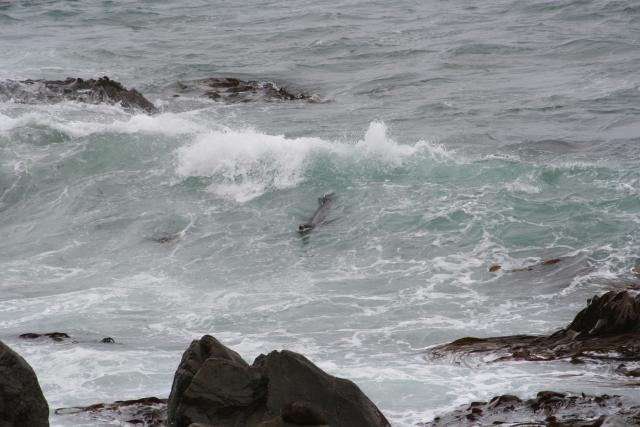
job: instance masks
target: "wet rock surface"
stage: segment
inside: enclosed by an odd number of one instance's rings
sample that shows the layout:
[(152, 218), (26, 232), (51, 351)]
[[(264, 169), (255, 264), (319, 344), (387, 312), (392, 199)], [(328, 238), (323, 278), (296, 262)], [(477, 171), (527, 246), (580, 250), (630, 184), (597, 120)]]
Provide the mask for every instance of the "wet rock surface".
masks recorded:
[(62, 332), (51, 332), (49, 333), (45, 333), (41, 334), (37, 333), (26, 333), (19, 335), (19, 338), (29, 340), (44, 338), (48, 338), (54, 341), (62, 341), (71, 337), (67, 334)]
[(154, 397), (147, 397), (142, 399), (118, 401), (111, 403), (100, 403), (82, 407), (59, 408), (55, 410), (55, 415), (79, 415), (84, 416), (90, 419), (94, 422), (101, 422), (108, 423), (115, 422), (144, 427), (159, 427), (166, 426), (167, 399), (161, 399)]
[(588, 303), (587, 307), (578, 313), (567, 329), (578, 333), (577, 338), (611, 335), (618, 334), (635, 333), (640, 332), (640, 295), (633, 296), (627, 291), (621, 292), (608, 292), (600, 296), (594, 296)]
[(237, 353), (224, 346), (213, 337), (206, 335), (199, 340), (194, 341), (184, 354), (175, 376), (168, 405), (168, 425), (172, 427), (186, 427), (193, 423), (209, 424), (221, 427), (247, 425), (274, 426), (308, 425), (299, 423), (324, 422), (333, 427), (361, 427), (389, 426), (388, 421), (372, 402), (350, 381), (328, 375), (303, 356), (289, 351), (274, 351), (266, 355), (261, 355), (249, 366)]
[(464, 405), (449, 413), (437, 417), (430, 422), (418, 424), (423, 427), (458, 426), (472, 425), (477, 426), (504, 425), (513, 426), (596, 427), (604, 425), (617, 426), (625, 426), (640, 425), (640, 406), (627, 407), (620, 397), (604, 395), (597, 396), (579, 395), (568, 393), (561, 393), (550, 391), (541, 391), (532, 399), (524, 400), (512, 395), (506, 395), (496, 396), (488, 402), (474, 402)]
[(579, 312), (571, 323), (567, 327), (548, 336), (517, 335), (501, 337), (481, 338), (467, 337), (427, 350), (426, 357), (430, 359), (451, 358), (456, 362), (473, 356), (484, 362), (506, 361), (511, 360), (546, 361), (566, 358), (577, 364), (585, 360), (618, 361), (640, 361), (640, 298), (626, 291), (618, 292), (611, 291), (590, 299), (586, 308)]
[(509, 272), (509, 273), (539, 270), (543, 267), (557, 264), (562, 261), (562, 258), (554, 258), (552, 259), (548, 259), (536, 264), (526, 266), (521, 268), (511, 269), (504, 269), (500, 264), (495, 264), (490, 267), (488, 271), (492, 273), (496, 273), (500, 271)]
[(0, 341), (0, 427), (45, 427), (49, 426), (49, 409), (33, 369), (23, 358), (10, 348)]
[(242, 102), (269, 101), (301, 101), (314, 102), (318, 101), (318, 97), (301, 92), (295, 92), (284, 87), (280, 87), (274, 83), (269, 81), (242, 80), (234, 78), (208, 78), (199, 80), (177, 83), (175, 87), (176, 95), (186, 95), (204, 97), (229, 103)]
[(310, 402), (300, 400), (296, 400), (285, 403), (281, 409), (281, 416), (284, 421), (299, 425), (323, 425), (327, 423), (326, 415), (320, 407)]
[(134, 89), (127, 89), (120, 83), (105, 77), (97, 79), (68, 78), (64, 80), (33, 80), (15, 81), (9, 80), (0, 82), (0, 101), (10, 101), (29, 104), (40, 103), (55, 103), (65, 101), (75, 101), (93, 104), (107, 103), (121, 105), (124, 109), (140, 110), (150, 113), (157, 113), (157, 108), (138, 91)]
[(62, 332), (50, 332), (48, 333), (25, 333), (18, 336), (20, 339), (29, 340), (49, 340), (57, 342), (69, 342), (73, 343), (90, 342), (95, 342), (107, 344), (111, 344), (116, 343), (114, 339), (110, 337), (105, 337), (101, 339), (93, 341), (80, 341), (73, 339), (69, 334)]

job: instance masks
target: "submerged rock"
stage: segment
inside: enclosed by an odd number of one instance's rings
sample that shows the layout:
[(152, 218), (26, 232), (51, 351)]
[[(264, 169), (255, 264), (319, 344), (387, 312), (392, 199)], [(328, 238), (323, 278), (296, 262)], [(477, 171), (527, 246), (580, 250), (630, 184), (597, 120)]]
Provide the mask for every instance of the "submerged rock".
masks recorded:
[(551, 259), (548, 259), (536, 264), (531, 265), (521, 268), (513, 269), (509, 269), (503, 270), (502, 266), (497, 264), (491, 265), (488, 272), (495, 273), (500, 271), (511, 272), (515, 272), (532, 271), (535, 269), (550, 265), (555, 265), (563, 260), (560, 258), (555, 258)]
[(206, 97), (210, 99), (223, 101), (231, 103), (238, 102), (267, 101), (290, 101), (299, 100), (311, 102), (318, 101), (317, 96), (306, 94), (302, 92), (293, 92), (286, 88), (277, 86), (274, 82), (266, 81), (241, 80), (234, 78), (208, 78), (194, 81), (176, 83), (175, 90), (180, 94), (187, 94)]
[(150, 113), (157, 113), (156, 107), (135, 89), (127, 89), (120, 83), (105, 77), (97, 79), (68, 78), (64, 80), (33, 80), (15, 81), (11, 80), (0, 82), (0, 101), (11, 101), (30, 104), (35, 103), (55, 103), (65, 101), (75, 101), (96, 104), (103, 103), (120, 105), (126, 109), (138, 109)]
[(607, 395), (595, 396), (580, 395), (547, 391), (540, 391), (534, 399), (522, 400), (516, 396), (508, 395), (496, 396), (488, 402), (474, 402), (462, 406), (448, 414), (442, 415), (429, 422), (418, 424), (423, 427), (458, 426), (475, 426), (504, 425), (574, 427), (598, 427), (604, 424), (625, 426), (640, 425), (640, 406), (632, 407), (626, 407), (620, 397)]
[(22, 357), (0, 341), (0, 427), (49, 427), (49, 409), (33, 369)]
[(568, 327), (548, 336), (539, 336), (521, 335), (485, 338), (463, 338), (447, 344), (436, 346), (426, 353), (427, 358), (442, 358), (451, 356), (455, 359), (461, 357), (479, 357), (485, 362), (512, 360), (545, 361), (568, 358), (577, 363), (587, 360), (640, 360), (640, 297), (631, 295), (628, 291), (617, 292), (611, 291), (589, 300), (587, 307), (578, 313)]
[[(66, 333), (62, 332), (51, 332), (49, 333), (26, 333), (19, 335), (19, 338), (27, 340), (47, 339), (51, 339), (53, 341), (60, 342), (65, 341), (72, 338)], [(114, 339), (110, 337), (106, 337), (99, 340), (95, 341), (101, 343), (115, 343)], [(80, 341), (72, 340), (72, 343), (88, 342), (86, 341)]]
[(154, 242), (162, 244), (169, 243), (173, 242), (177, 240), (181, 237), (181, 233), (159, 233), (157, 234), (152, 236), (148, 239)]
[(331, 376), (321, 370), (302, 355), (288, 351), (274, 351), (266, 355), (261, 355), (249, 366), (237, 353), (224, 346), (213, 337), (206, 335), (199, 340), (195, 340), (185, 352), (175, 375), (168, 406), (168, 426), (173, 427), (186, 427), (193, 423), (222, 427), (245, 426), (280, 427), (322, 422), (333, 427), (363, 427), (390, 426), (385, 417), (354, 383), (348, 380)]
[(52, 332), (50, 333), (45, 333), (41, 334), (37, 333), (27, 333), (19, 335), (19, 338), (24, 339), (28, 339), (49, 338), (54, 341), (62, 341), (71, 337), (67, 334), (62, 332)]
[(111, 403), (100, 403), (82, 407), (60, 408), (55, 410), (55, 415), (75, 415), (84, 414), (94, 421), (99, 422), (117, 422), (146, 427), (160, 427), (166, 425), (166, 417), (167, 399), (161, 399), (154, 397), (147, 397), (142, 399), (119, 401)]

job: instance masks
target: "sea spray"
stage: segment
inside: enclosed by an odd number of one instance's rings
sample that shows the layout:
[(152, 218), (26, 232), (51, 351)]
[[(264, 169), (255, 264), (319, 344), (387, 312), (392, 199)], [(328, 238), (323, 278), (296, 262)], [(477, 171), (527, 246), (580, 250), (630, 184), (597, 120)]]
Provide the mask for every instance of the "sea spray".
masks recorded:
[(382, 164), (388, 167), (400, 167), (403, 161), (429, 146), (422, 141), (412, 146), (399, 144), (388, 135), (386, 125), (381, 122), (372, 122), (362, 139), (353, 143), (312, 138), (290, 138), (280, 135), (268, 135), (255, 130), (247, 130), (237, 131), (229, 129), (211, 132), (197, 136), (193, 143), (178, 149), (177, 153), (178, 159), (177, 174), (184, 177), (195, 176), (209, 177), (213, 181), (209, 188), (214, 194), (234, 199), (239, 202), (245, 202), (263, 194), (267, 191), (293, 187), (308, 177), (308, 170), (313, 159), (326, 156), (339, 164), (345, 160), (353, 166), (358, 163), (365, 162), (370, 166)]

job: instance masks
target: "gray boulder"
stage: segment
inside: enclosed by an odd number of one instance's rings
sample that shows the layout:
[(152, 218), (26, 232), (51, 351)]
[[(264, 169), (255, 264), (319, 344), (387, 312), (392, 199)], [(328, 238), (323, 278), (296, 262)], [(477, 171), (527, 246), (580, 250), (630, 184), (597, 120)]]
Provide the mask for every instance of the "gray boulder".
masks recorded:
[(10, 348), (0, 341), (0, 427), (49, 427), (49, 408), (41, 389), (34, 371), (24, 359)]
[(250, 366), (236, 353), (226, 347), (211, 336), (205, 335), (199, 340), (194, 341), (184, 354), (175, 375), (168, 406), (168, 426), (173, 427), (187, 427), (193, 423), (219, 427), (264, 426), (328, 425), (334, 427), (386, 427), (390, 424), (379, 410), (353, 382), (329, 375), (320, 369), (302, 355), (289, 351), (274, 351), (266, 355), (260, 355)]

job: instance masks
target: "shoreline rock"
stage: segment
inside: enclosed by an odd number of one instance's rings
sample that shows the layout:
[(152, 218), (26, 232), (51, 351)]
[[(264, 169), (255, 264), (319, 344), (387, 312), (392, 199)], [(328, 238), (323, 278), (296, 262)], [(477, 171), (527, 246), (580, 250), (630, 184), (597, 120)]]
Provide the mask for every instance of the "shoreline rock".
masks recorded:
[(620, 397), (607, 395), (591, 396), (583, 394), (562, 393), (551, 391), (541, 391), (532, 399), (524, 400), (512, 395), (503, 395), (494, 397), (488, 402), (473, 402), (463, 405), (448, 413), (435, 417), (431, 422), (417, 424), (422, 427), (510, 425), (533, 426), (576, 427), (598, 427), (606, 423), (611, 426), (618, 425), (640, 425), (640, 406), (625, 407), (624, 403)]
[(127, 89), (120, 83), (105, 76), (97, 79), (67, 78), (63, 80), (31, 80), (17, 81), (9, 80), (0, 82), (0, 101), (11, 101), (28, 104), (39, 103), (56, 103), (64, 101), (74, 101), (95, 104), (105, 103), (114, 105), (118, 104), (129, 110), (141, 110), (149, 114), (157, 113), (158, 109), (139, 92), (135, 89)]
[(305, 424), (292, 424), (296, 422), (324, 421), (332, 427), (389, 427), (389, 423), (379, 410), (353, 382), (327, 374), (302, 355), (285, 350), (258, 356), (252, 365), (248, 365), (237, 353), (226, 347), (210, 335), (205, 335), (199, 340), (195, 340), (185, 352), (175, 375), (168, 406), (168, 427), (187, 427), (194, 423), (229, 427), (243, 425), (269, 427), (280, 427)]
[(0, 427), (49, 427), (49, 408), (41, 389), (35, 373), (29, 364), (19, 355), (0, 340)]
[(452, 356), (456, 359), (470, 356), (484, 358), (482, 362), (493, 362), (523, 360), (530, 361), (548, 361), (562, 359), (569, 359), (574, 363), (579, 363), (584, 360), (615, 361), (640, 361), (640, 296), (633, 296), (627, 291), (616, 292), (610, 291), (600, 296), (596, 296), (589, 300), (587, 307), (580, 311), (567, 327), (547, 336), (535, 335), (519, 335), (483, 338), (465, 337), (449, 343), (433, 347), (426, 352), (425, 359), (439, 359)]
[(166, 415), (167, 399), (160, 399), (156, 397), (146, 397), (141, 399), (118, 401), (111, 403), (101, 403), (80, 407), (58, 408), (53, 412), (57, 415), (66, 415), (87, 414), (92, 420), (105, 422), (116, 421), (125, 422), (134, 425), (142, 425), (146, 427), (162, 427), (166, 425)]
[[(429, 349), (424, 357), (436, 359), (453, 356), (455, 364), (457, 358), (480, 357), (484, 363), (521, 360), (532, 361), (544, 361), (568, 359), (573, 363), (583, 363), (587, 361), (640, 361), (640, 296), (624, 291), (611, 291), (589, 299), (586, 307), (579, 312), (568, 326), (548, 336), (517, 335), (501, 337), (479, 338), (467, 337)], [(534, 398), (524, 401), (515, 396), (509, 395), (496, 396), (488, 402), (474, 402), (462, 406), (427, 423), (418, 424), (424, 427), (435, 427), (455, 425), (517, 425), (577, 427), (597, 427), (604, 425), (640, 425), (640, 405), (629, 406), (618, 396), (601, 395), (593, 396), (543, 391)], [(627, 368), (626, 364), (621, 364), (614, 370), (619, 374), (631, 377), (640, 376), (640, 370)]]

